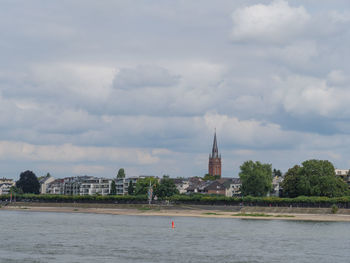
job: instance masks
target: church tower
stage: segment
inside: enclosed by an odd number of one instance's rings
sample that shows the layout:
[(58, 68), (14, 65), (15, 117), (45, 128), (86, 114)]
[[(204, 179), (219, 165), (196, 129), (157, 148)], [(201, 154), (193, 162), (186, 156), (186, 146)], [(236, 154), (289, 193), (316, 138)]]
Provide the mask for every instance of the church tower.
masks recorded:
[(209, 163), (208, 174), (212, 175), (213, 176), (218, 176), (220, 179), (221, 177), (221, 155), (219, 155), (216, 136), (216, 132), (215, 130), (213, 145), (212, 152), (209, 156)]

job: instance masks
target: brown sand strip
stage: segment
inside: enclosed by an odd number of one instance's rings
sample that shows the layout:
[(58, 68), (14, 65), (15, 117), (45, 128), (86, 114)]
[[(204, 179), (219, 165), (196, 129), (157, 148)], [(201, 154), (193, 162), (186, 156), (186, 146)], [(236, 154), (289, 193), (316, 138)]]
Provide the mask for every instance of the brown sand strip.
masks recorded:
[(54, 212), (77, 213), (92, 213), (101, 214), (124, 215), (153, 216), (162, 216), (175, 217), (179, 216), (192, 217), (217, 218), (245, 219), (266, 220), (292, 220), (315, 221), (350, 222), (350, 215), (338, 214), (308, 214), (286, 213), (261, 213), (260, 217), (258, 213), (253, 213), (251, 217), (248, 213), (244, 215), (236, 212), (216, 210), (192, 209), (165, 209), (149, 208), (145, 207), (136, 209), (137, 208), (99, 208), (69, 207), (31, 206), (23, 206), (8, 206), (0, 208), (0, 212), (3, 210), (24, 211), (41, 212)]

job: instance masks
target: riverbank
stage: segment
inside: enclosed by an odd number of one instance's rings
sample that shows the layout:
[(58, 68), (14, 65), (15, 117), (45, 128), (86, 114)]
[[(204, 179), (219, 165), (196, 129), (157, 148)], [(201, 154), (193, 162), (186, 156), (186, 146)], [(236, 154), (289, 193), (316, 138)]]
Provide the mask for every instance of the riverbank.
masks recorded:
[(124, 215), (151, 216), (184, 217), (228, 218), (249, 219), (280, 220), (326, 221), (333, 222), (350, 222), (350, 213), (349, 209), (339, 209), (337, 214), (332, 214), (329, 208), (291, 208), (269, 207), (240, 207), (234, 206), (230, 207), (224, 206), (182, 206), (136, 205), (106, 204), (61, 203), (17, 203), (15, 204), (9, 204), (0, 208), (0, 210), (26, 211), (39, 212), (52, 212), (75, 213), (92, 213), (101, 214)]

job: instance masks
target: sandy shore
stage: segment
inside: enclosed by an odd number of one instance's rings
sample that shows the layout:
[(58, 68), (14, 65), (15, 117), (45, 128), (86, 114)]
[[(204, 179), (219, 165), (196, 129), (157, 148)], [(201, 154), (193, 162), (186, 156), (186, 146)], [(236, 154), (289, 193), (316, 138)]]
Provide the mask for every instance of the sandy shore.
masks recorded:
[(280, 213), (252, 212), (239, 212), (218, 210), (196, 209), (181, 209), (173, 208), (169, 209), (165, 208), (141, 206), (137, 208), (130, 208), (126, 207), (118, 208), (103, 208), (85, 207), (71, 206), (73, 207), (66, 206), (62, 207), (54, 206), (36, 206), (34, 204), (30, 205), (10, 206), (10, 205), (0, 208), (0, 214), (2, 210), (22, 211), (43, 212), (53, 212), (76, 213), (90, 213), (101, 214), (124, 215), (151, 216), (183, 217), (194, 217), (217, 218), (245, 219), (266, 220), (292, 220), (315, 221), (350, 222), (350, 214), (318, 214)]

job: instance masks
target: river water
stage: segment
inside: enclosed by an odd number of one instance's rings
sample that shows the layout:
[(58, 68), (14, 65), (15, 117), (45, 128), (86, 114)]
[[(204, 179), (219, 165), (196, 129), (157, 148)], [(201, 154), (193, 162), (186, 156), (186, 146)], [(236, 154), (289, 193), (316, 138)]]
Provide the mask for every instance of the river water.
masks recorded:
[[(211, 218), (134, 216), (70, 213), (55, 213), (20, 211), (10, 211), (0, 210), (0, 262), (109, 262), (309, 262), (350, 262), (350, 223), (330, 222), (318, 222), (267, 220), (225, 219)], [(175, 223), (175, 229), (170, 228), (172, 219)]]

